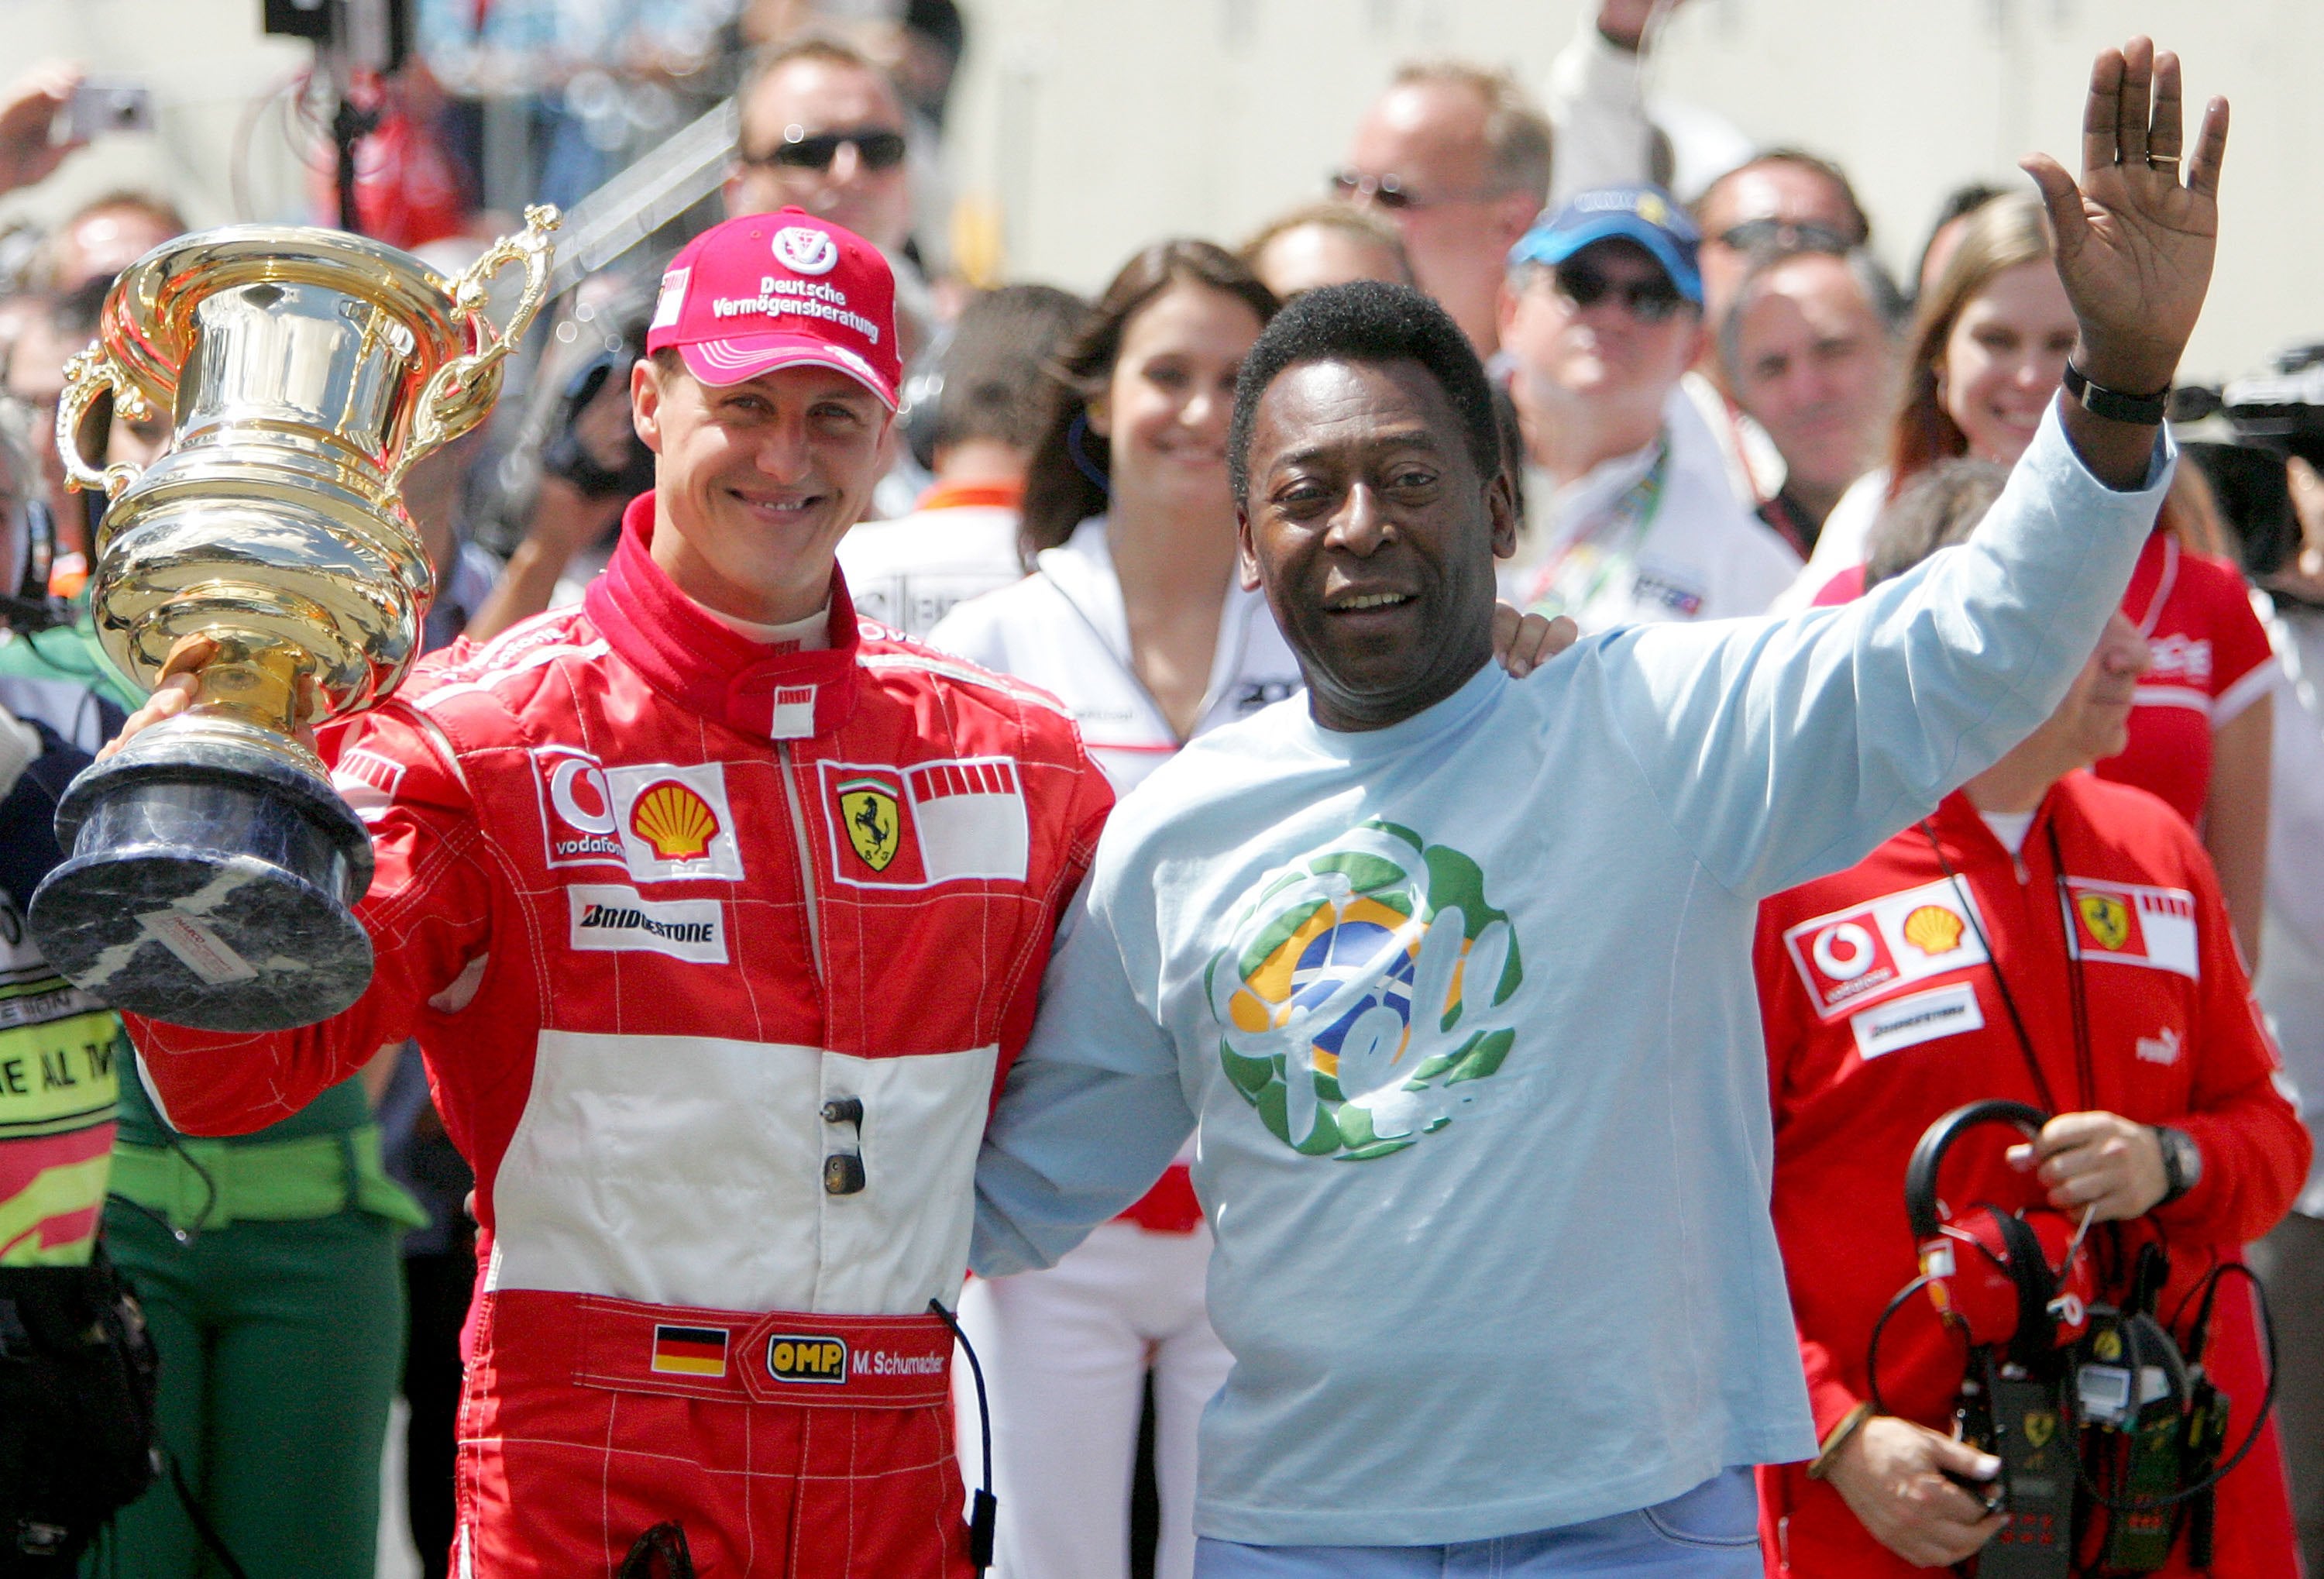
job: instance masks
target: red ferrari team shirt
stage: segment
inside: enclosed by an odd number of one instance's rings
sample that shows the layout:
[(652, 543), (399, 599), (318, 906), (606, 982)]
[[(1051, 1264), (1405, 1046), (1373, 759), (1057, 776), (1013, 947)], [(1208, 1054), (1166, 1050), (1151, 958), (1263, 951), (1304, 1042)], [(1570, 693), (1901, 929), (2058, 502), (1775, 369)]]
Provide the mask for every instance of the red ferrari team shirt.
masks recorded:
[[(2101, 1110), (2189, 1131), (2203, 1153), (2202, 1181), (2184, 1197), (2150, 1214), (2172, 1258), (2162, 1309), (2170, 1314), (2214, 1265), (2274, 1225), (2304, 1178), (2310, 1143), (2279, 1085), (2275, 1052), (2254, 1009), (2210, 867), (2188, 826), (2153, 797), (2077, 772), (2052, 788), (2013, 857), (1960, 792), (1853, 868), (1773, 897), (1762, 906), (1754, 956), (1768, 1052), (1776, 1158), (1772, 1201), (1820, 1437), (1870, 1395), (1865, 1360), (1874, 1321), (1918, 1268), (1903, 1199), (1907, 1160), (1930, 1122), (1969, 1101), (2007, 1097), (2057, 1112)], [(1770, 1572), (1854, 1578), (1912, 1573), (1868, 1534), (1831, 1486), (1792, 1464), (1762, 1473)], [(1904, 1306), (1882, 1338), (1881, 1390), (1890, 1411), (1943, 1428), (1962, 1372), (1962, 1348), (1923, 1297)], [(2218, 1574), (2261, 1575), (2291, 1539), (2279, 1459), (2266, 1443), (2221, 1488)], [(2224, 1280), (2211, 1369), (2239, 1408), (2236, 1441), (2264, 1386), (2240, 1279)], [(1945, 1199), (2032, 1205), (2028, 1181), (2002, 1160), (2009, 1132), (1964, 1138), (1944, 1168)], [(2076, 981), (2088, 1027), (2086, 1059), (2077, 1052)], [(2032, 1063), (2012, 1024), (2013, 1006), (2032, 1045)]]
[(2170, 533), (2159, 529), (2149, 538), (2123, 605), (2149, 643), (2152, 667), (2137, 688), (2126, 752), (2098, 765), (2099, 777), (2143, 788), (2161, 797), (2193, 826), (2200, 827), (2212, 770), (2212, 735), (2268, 691), (2273, 661), (2266, 633), (2253, 611), (2241, 574), (2228, 562), (2186, 551)]

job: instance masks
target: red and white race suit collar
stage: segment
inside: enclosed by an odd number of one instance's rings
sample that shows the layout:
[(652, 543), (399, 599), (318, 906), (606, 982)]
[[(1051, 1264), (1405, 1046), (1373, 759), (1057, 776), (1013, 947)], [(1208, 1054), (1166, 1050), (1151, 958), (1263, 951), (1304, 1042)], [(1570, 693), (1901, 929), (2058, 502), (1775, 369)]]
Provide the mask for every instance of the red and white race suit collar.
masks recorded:
[[(2053, 782), (2037, 804), (2018, 850), (2013, 854), (2001, 841), (1963, 788), (1949, 793), (1926, 821), (1955, 861), (1965, 870), (1989, 863), (2010, 870), (2021, 882), (2036, 864), (2048, 867), (2047, 830), (2053, 819), (2059, 799), (2058, 783)], [(2038, 850), (2042, 853), (2038, 863), (2028, 853)]]
[(631, 501), (612, 560), (584, 595), (586, 612), (611, 646), (659, 691), (695, 714), (717, 720), (744, 734), (763, 740), (807, 738), (833, 734), (850, 718), (856, 702), (859, 623), (843, 577), (834, 565), (830, 603), (829, 646), (822, 650), (775, 651), (722, 624), (678, 588), (650, 556), (655, 500), (650, 493)]

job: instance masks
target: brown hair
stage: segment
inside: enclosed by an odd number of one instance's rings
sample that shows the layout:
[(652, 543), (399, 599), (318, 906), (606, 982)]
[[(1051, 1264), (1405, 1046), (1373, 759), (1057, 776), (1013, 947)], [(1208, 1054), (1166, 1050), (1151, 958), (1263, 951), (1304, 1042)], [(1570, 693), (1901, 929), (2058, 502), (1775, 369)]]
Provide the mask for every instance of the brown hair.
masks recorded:
[(1939, 460), (1922, 469), (1883, 507), (1868, 531), (1863, 583), (1866, 591), (1907, 571), (1938, 550), (1965, 541), (2004, 491), (2011, 468), (1994, 462), (1959, 457)]
[(1463, 61), (1448, 60), (1406, 63), (1394, 73), (1392, 87), (1440, 84), (1462, 88), (1476, 95), (1487, 109), (1483, 133), (1488, 152), (1487, 173), (1499, 191), (1525, 191), (1545, 204), (1550, 189), (1554, 136), (1549, 120), (1508, 70), (1488, 68)]
[(1109, 381), (1130, 321), (1173, 284), (1185, 282), (1231, 295), (1251, 308), (1264, 327), (1279, 307), (1277, 299), (1240, 260), (1209, 241), (1175, 239), (1154, 244), (1133, 256), (1112, 279), (1081, 330), (1068, 341), (1049, 373), (1050, 387), (1047, 415), (1028, 470), (1020, 540), (1026, 558), (1064, 542), (1081, 522), (1106, 511), (1109, 494), (1109, 456), (1104, 443), (1093, 443), (1086, 416), (1088, 401)]
[(1235, 254), (1255, 272), (1266, 248), (1281, 236), (1306, 227), (1335, 229), (1391, 254), (1400, 272), (1400, 283), (1415, 283), (1410, 263), (1400, 232), (1392, 224), (1377, 214), (1346, 202), (1324, 201), (1302, 206), (1275, 217), (1243, 243)]
[(2041, 201), (2031, 194), (2012, 194), (1993, 199), (1970, 213), (1952, 257), (1916, 311), (1907, 341), (1903, 401), (1891, 432), (1889, 498), (1895, 499), (1914, 475), (1937, 461), (1968, 454), (1968, 438), (1944, 409), (1940, 394), (1938, 365), (1954, 326), (1963, 310), (2003, 272), (2028, 263), (2049, 261), (2054, 254)]

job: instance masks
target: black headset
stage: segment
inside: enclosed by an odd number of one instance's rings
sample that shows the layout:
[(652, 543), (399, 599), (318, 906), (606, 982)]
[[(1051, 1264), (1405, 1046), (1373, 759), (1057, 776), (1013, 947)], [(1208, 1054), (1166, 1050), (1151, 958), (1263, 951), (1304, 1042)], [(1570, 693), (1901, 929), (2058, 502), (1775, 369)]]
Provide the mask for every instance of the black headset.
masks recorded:
[[(1942, 1161), (1955, 1140), (1972, 1129), (2002, 1124), (2014, 1126), (2031, 1138), (2038, 1135), (2050, 1116), (2027, 1103), (2006, 1099), (1987, 1099), (1965, 1104), (1942, 1116), (1923, 1133), (1914, 1149), (1906, 1171), (1905, 1206), (1916, 1245), (1940, 1238), (1949, 1219), (1938, 1198), (1938, 1178)], [(2007, 1345), (2009, 1361), (2030, 1370), (2055, 1350), (2058, 1319), (2051, 1306), (2057, 1294), (2055, 1271), (2050, 1268), (2035, 1231), (2022, 1216), (1985, 1202), (1975, 1208), (1988, 1215), (2003, 1249), (1999, 1260), (2017, 1293), (2018, 1320)], [(1980, 1242), (1977, 1248), (1990, 1256), (1993, 1252)], [(1970, 1333), (1971, 1343), (1981, 1342), (1978, 1334)]]

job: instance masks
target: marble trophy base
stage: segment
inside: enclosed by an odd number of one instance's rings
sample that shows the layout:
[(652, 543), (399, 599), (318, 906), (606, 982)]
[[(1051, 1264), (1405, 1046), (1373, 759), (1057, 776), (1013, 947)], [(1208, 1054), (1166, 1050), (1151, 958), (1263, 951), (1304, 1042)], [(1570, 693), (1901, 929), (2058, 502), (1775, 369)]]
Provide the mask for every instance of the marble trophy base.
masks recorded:
[(68, 856), (36, 890), (28, 920), (44, 956), (75, 984), (115, 1006), (167, 1022), (208, 1030), (272, 1030), (315, 1023), (350, 1005), (368, 984), (374, 965), (370, 940), (349, 910), (368, 888), (374, 862), (365, 828), (323, 780), (258, 746), (161, 725), (76, 778), (59, 807), (56, 830)]

